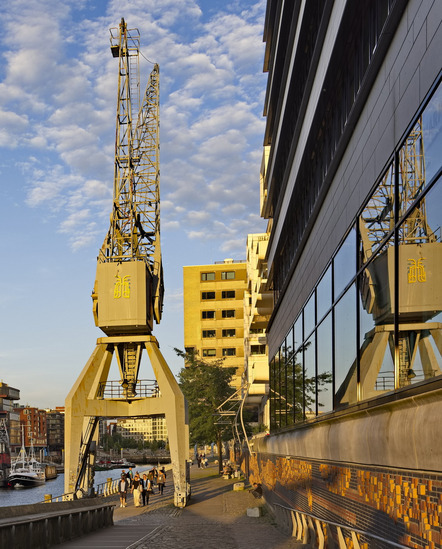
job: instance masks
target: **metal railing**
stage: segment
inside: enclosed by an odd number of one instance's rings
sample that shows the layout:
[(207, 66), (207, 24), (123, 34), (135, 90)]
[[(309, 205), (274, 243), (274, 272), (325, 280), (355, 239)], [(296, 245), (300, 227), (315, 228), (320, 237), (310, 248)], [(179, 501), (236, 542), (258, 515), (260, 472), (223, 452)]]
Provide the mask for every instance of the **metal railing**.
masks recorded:
[(361, 549), (360, 536), (371, 539), (384, 544), (389, 547), (401, 549), (409, 549), (407, 546), (391, 541), (369, 532), (363, 531), (353, 527), (333, 522), (277, 503), (273, 503), (269, 505), (281, 508), (289, 515), (292, 529), (292, 537), (296, 537), (302, 543), (318, 549), (325, 549), (325, 539), (331, 539), (331, 534), (330, 527), (335, 527), (337, 532), (339, 549), (349, 549), (345, 539), (344, 532), (348, 532), (354, 549)]
[[(107, 497), (118, 493), (118, 485), (121, 477), (114, 479), (108, 479), (104, 482), (98, 484), (94, 486), (93, 497)], [(92, 496), (92, 494), (88, 495), (80, 488), (76, 493), (72, 492), (63, 494), (58, 496), (52, 496), (44, 500), (44, 503), (60, 502), (62, 501), (78, 499), (83, 499), (81, 498)], [(141, 474), (144, 472), (140, 470)]]
[[(99, 388), (98, 398), (104, 398), (115, 399), (117, 398), (126, 399), (127, 395), (120, 381), (108, 381), (100, 383)], [(138, 380), (135, 386), (135, 394), (137, 398), (151, 397), (155, 397), (159, 396), (159, 388), (156, 380)]]

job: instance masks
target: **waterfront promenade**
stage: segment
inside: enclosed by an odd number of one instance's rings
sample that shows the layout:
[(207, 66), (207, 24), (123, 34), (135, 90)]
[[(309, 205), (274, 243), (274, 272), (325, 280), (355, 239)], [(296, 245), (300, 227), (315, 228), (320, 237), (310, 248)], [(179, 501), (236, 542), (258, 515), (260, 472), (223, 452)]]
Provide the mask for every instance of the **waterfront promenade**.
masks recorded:
[(129, 495), (127, 508), (120, 508), (118, 498), (114, 497), (117, 506), (114, 513), (114, 526), (104, 529), (57, 546), (64, 549), (87, 549), (91, 548), (116, 549), (146, 549), (154, 547), (160, 549), (288, 549), (303, 547), (300, 543), (280, 531), (273, 522), (271, 515), (264, 513), (257, 518), (247, 516), (247, 508), (264, 506), (264, 501), (255, 499), (248, 491), (233, 491), (233, 485), (237, 480), (225, 480), (218, 475), (218, 466), (212, 465), (205, 469), (199, 469), (194, 465), (191, 470), (192, 496), (188, 506), (183, 509), (173, 507), (173, 489), (170, 480), (166, 485), (163, 496), (156, 494), (151, 496), (149, 506), (137, 508), (133, 507), (133, 497)]

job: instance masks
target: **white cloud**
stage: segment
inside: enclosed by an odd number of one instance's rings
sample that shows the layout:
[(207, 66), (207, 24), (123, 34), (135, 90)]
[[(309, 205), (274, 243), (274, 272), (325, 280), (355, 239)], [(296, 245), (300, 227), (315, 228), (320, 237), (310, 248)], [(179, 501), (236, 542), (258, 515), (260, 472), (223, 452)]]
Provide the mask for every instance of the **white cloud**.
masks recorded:
[[(118, 26), (123, 12), (130, 28), (139, 26), (143, 55), (161, 63), (161, 157), (162, 227), (175, 231), (185, 226), (189, 239), (215, 240), (221, 248), (246, 237), (238, 236), (255, 224), (246, 213), (259, 207), (259, 169), (264, 122), (261, 116), (264, 77), (261, 73), (264, 2), (260, 1), (240, 12), (235, 4), (226, 4), (220, 13), (212, 5), (206, 14), (195, 0), (115, 0), (108, 3), (106, 15), (99, 18), (90, 18), (88, 2), (71, 4), (70, 0), (38, 0), (30, 5), (20, 0), (13, 0), (13, 9), (6, 14), (6, 32), (1, 40), (14, 46), (4, 53), (4, 75), (0, 84), (0, 103), (10, 118), (6, 128), (0, 131), (0, 147), (27, 147), (45, 155), (26, 165), (27, 204), (63, 214), (59, 230), (65, 235), (73, 223), (81, 223), (82, 235), (70, 240), (74, 250), (92, 241), (98, 229), (93, 220), (108, 218), (112, 183), (118, 62), (109, 52), (108, 26)], [(142, 87), (152, 66), (142, 56)], [(34, 45), (42, 35), (45, 39), (45, 48)]]

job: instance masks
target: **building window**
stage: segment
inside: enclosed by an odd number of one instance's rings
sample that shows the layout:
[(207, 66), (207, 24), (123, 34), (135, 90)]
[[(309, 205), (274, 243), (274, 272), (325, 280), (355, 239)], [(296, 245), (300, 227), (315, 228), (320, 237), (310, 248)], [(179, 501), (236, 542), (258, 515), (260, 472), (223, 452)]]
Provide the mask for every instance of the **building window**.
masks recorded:
[(215, 273), (213, 272), (210, 272), (206, 273), (201, 273), (201, 280), (204, 281), (214, 281), (215, 279)]
[(223, 329), (222, 332), (222, 337), (235, 337), (236, 335), (236, 330), (234, 329)]
[(234, 299), (235, 297), (235, 292), (234, 290), (230, 290), (228, 291), (222, 291), (222, 299)]
[(216, 331), (214, 330), (203, 330), (202, 332), (202, 336), (203, 338), (207, 338), (216, 337)]
[(266, 352), (266, 345), (251, 345), (251, 353), (249, 354), (254, 355), (265, 354)]
[(202, 299), (204, 300), (215, 299), (215, 292), (213, 291), (209, 291), (211, 292), (202, 292)]
[(236, 349), (234, 348), (223, 348), (222, 351), (222, 355), (225, 356), (235, 356), (236, 354)]
[(203, 357), (212, 357), (216, 356), (216, 349), (203, 349), (202, 353)]
[(222, 310), (222, 318), (235, 318), (235, 310)]
[(202, 311), (202, 319), (214, 319), (215, 317), (215, 311), (213, 310), (205, 310), (207, 311)]
[[(293, 413), (295, 423), (369, 399), (380, 397), (399, 388), (406, 388), (415, 383), (428, 381), (428, 391), (435, 377), (442, 376), (442, 353), (437, 342), (442, 330), (429, 328), (442, 320), (442, 306), (432, 289), (441, 287), (441, 275), (437, 265), (436, 255), (442, 246), (440, 205), (442, 198), (441, 159), (436, 153), (441, 143), (441, 118), (430, 116), (442, 99), (441, 85), (423, 111), (416, 119), (404, 141), (392, 153), (394, 161), (380, 177), (358, 216), (358, 230), (353, 226), (342, 244), (332, 257), (325, 273), (301, 311), (290, 333), (270, 362), (271, 429), (277, 430), (291, 424)], [(394, 287), (398, 288), (399, 303), (394, 304), (391, 297)], [(419, 297), (428, 291), (428, 305)], [(392, 168), (395, 164), (398, 168), (395, 181)], [(434, 131), (427, 132), (425, 123)], [(424, 159), (429, 169), (424, 170)], [(433, 174), (428, 182), (427, 173)]]
[(235, 279), (235, 272), (233, 271), (225, 271), (227, 272), (222, 272), (221, 275), (222, 280), (230, 280)]

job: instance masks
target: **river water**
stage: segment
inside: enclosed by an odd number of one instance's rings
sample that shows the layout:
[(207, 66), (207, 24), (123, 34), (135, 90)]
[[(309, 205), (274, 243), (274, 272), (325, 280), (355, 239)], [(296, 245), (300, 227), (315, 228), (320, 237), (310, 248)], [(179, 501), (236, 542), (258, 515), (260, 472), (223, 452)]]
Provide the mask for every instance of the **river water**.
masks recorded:
[[(30, 504), (43, 502), (46, 494), (50, 494), (54, 497), (61, 496), (64, 492), (64, 474), (58, 474), (57, 479), (49, 480), (43, 485), (30, 488), (18, 489), (0, 488), (0, 507)], [(106, 482), (108, 478), (116, 479), (120, 478), (122, 469), (114, 469), (106, 471), (95, 471), (95, 486), (102, 483)], [(153, 465), (139, 465), (132, 470), (141, 472), (150, 469)]]

